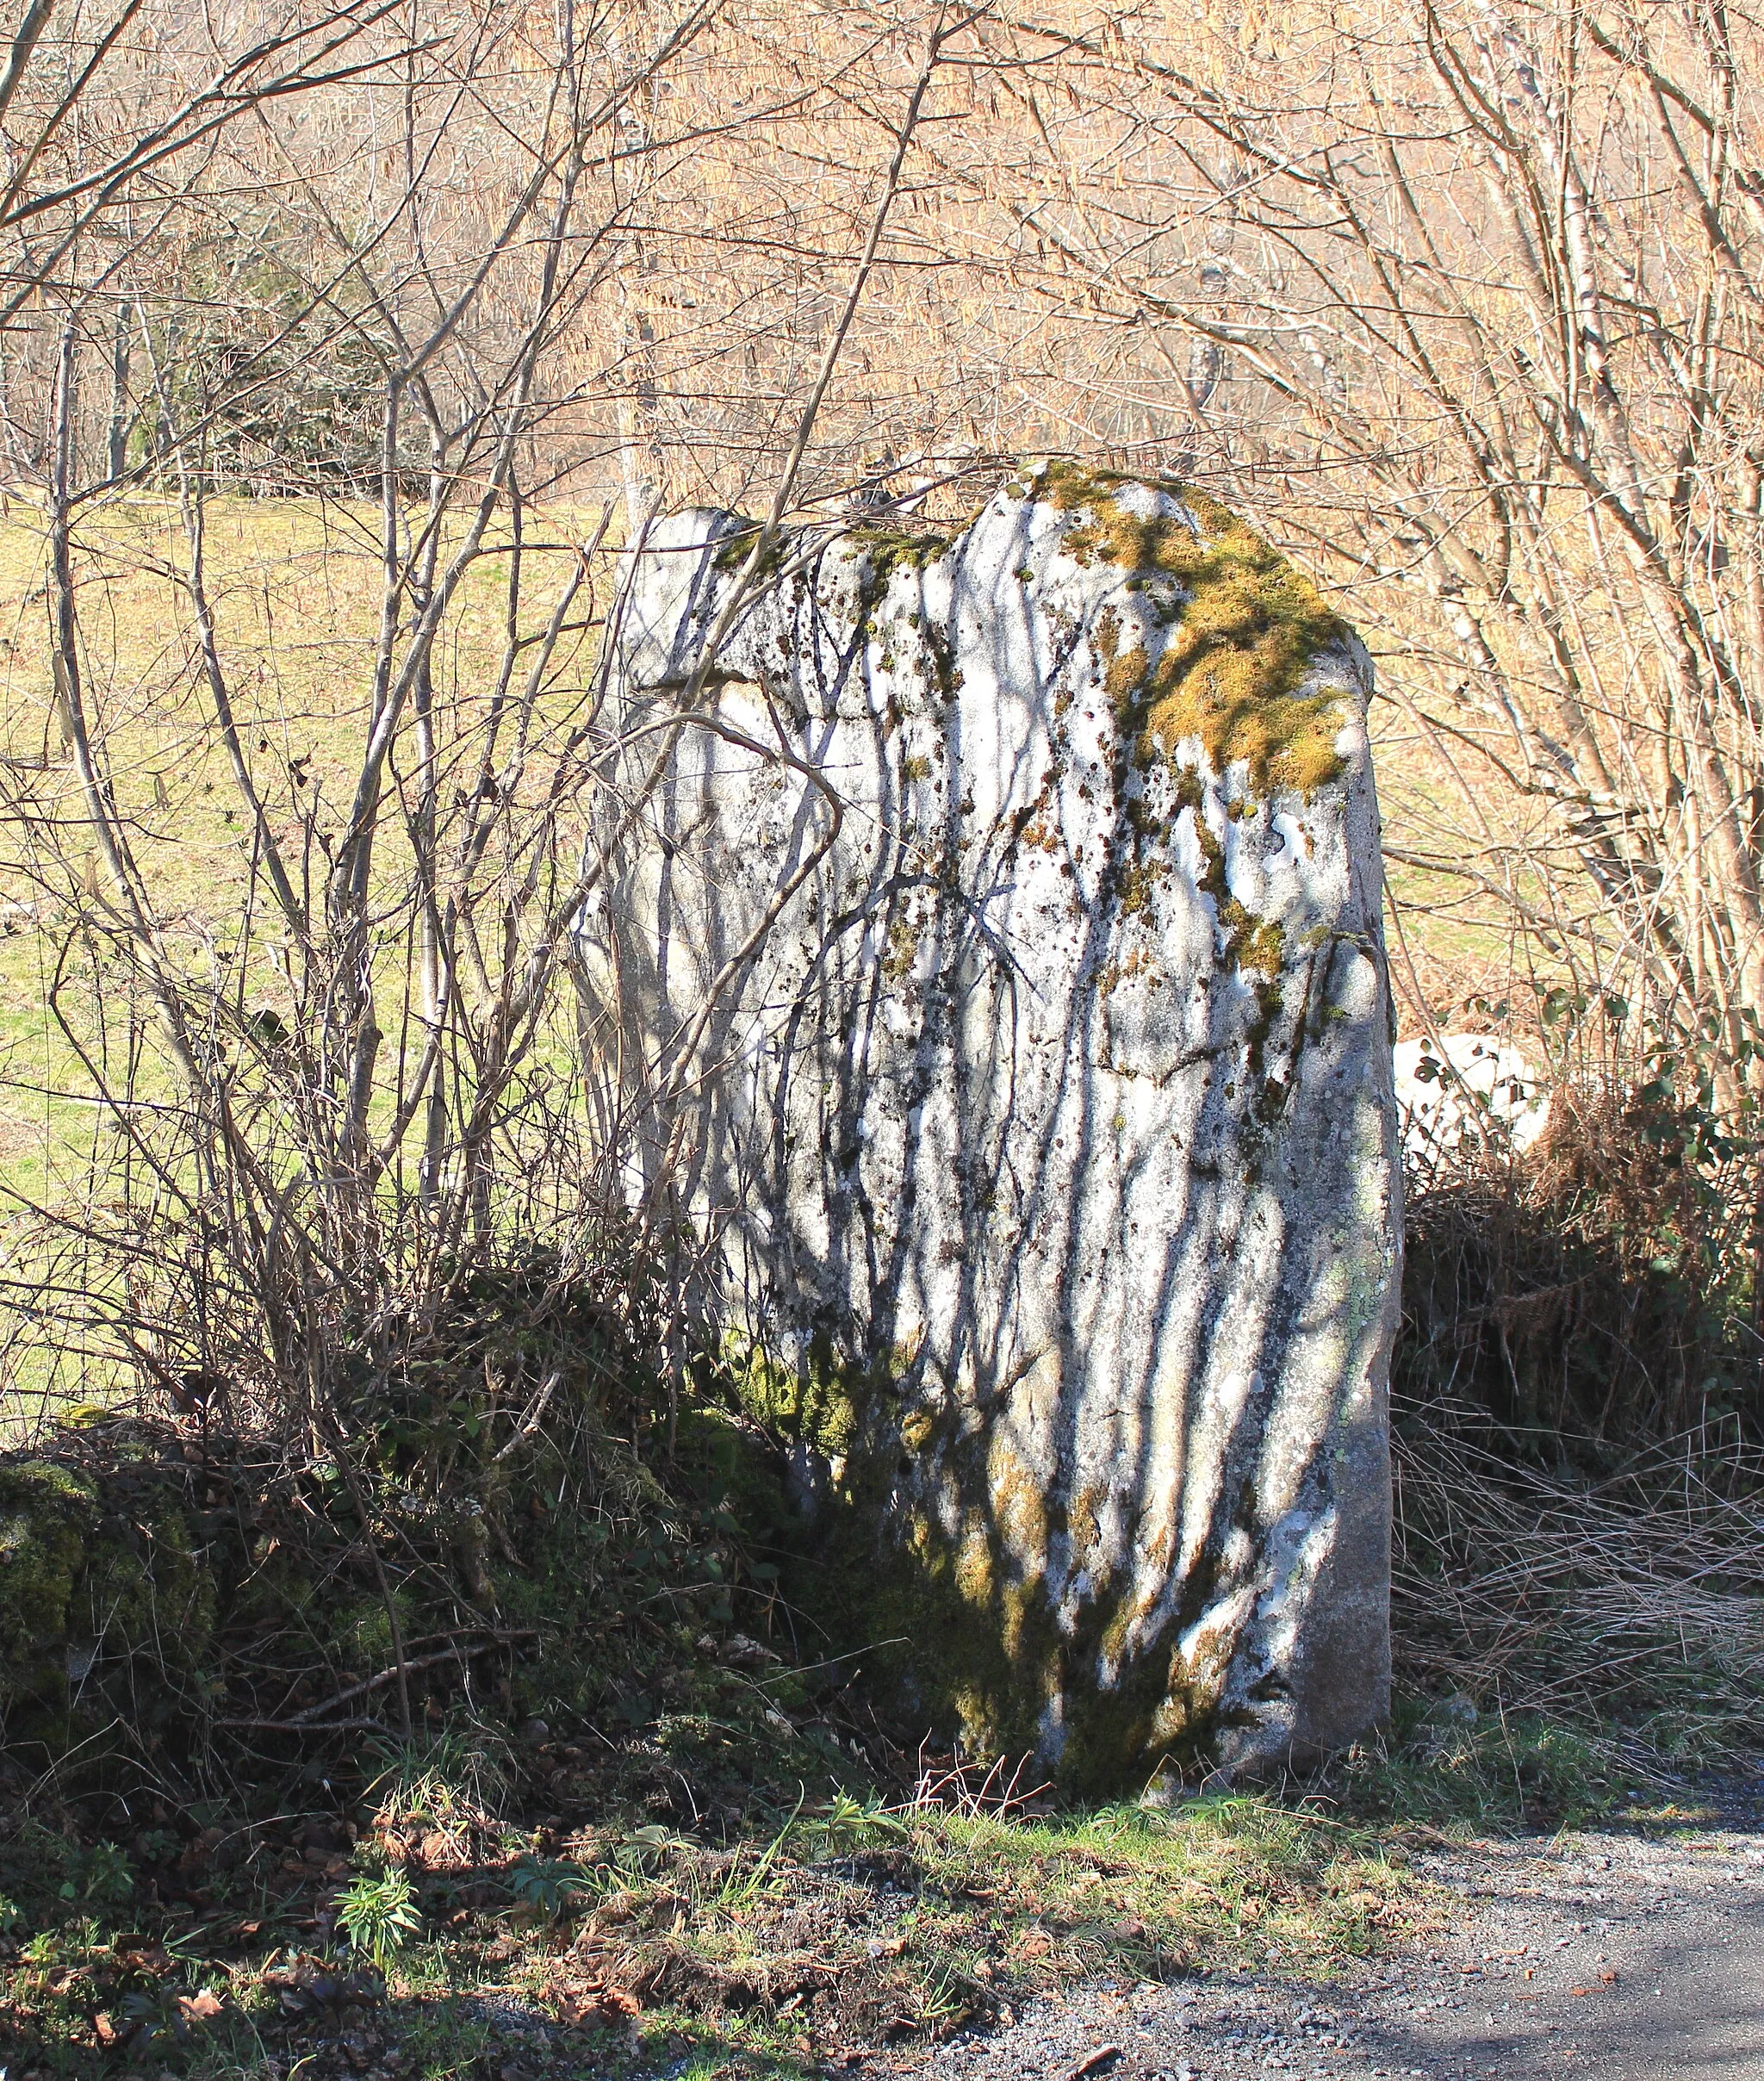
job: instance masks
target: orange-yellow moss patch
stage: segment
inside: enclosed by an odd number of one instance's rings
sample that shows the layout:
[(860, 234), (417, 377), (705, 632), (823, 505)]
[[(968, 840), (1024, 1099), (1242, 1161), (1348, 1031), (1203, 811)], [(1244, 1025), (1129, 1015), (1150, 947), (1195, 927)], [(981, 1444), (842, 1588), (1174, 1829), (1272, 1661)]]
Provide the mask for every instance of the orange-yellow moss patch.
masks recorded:
[(1118, 713), (1143, 748), (1171, 752), (1183, 739), (1199, 740), (1217, 772), (1244, 760), (1258, 792), (1274, 786), (1308, 792), (1339, 778), (1344, 767), (1334, 742), (1342, 720), (1338, 694), (1299, 693), (1316, 655), (1347, 633), (1314, 583), (1221, 503), (1189, 488), (1160, 487), (1179, 495), (1196, 527), (1181, 516), (1140, 517), (1121, 505), (1115, 494), (1128, 480), (1054, 463), (1036, 480), (1034, 496), (1082, 518), (1065, 533), (1065, 550), (1082, 562), (1101, 558), (1135, 574), (1170, 576), (1183, 590), (1182, 614), (1154, 667), (1143, 649), (1109, 651), (1105, 685)]

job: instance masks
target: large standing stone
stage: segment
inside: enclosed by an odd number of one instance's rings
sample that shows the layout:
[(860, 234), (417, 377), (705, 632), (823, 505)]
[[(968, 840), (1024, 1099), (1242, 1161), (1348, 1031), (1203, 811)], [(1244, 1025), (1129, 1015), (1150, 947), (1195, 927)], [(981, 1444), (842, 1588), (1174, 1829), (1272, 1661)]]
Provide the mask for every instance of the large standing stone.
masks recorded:
[[(1386, 1370), (1398, 1296), (1399, 1193), (1376, 814), (1364, 723), (1370, 662), (1310, 585), (1232, 515), (1196, 494), (1053, 467), (995, 497), (957, 537), (868, 528), (786, 538), (780, 560), (728, 638), (586, 936), (626, 1054), (665, 1075), (693, 1047), (691, 1201), (722, 1235), (729, 1306), (769, 1357), (758, 1371), (829, 1445), (848, 1595), (863, 1595), (873, 1630), (904, 1636), (920, 1696), (990, 1749), (1034, 1749), (1074, 1784), (1123, 1783), (1173, 1757), (1237, 1765), (1350, 1741), (1384, 1713), (1388, 1687)], [(638, 566), (618, 648), (632, 783), (655, 754), (748, 543), (736, 516), (698, 512), (655, 529)], [(750, 960), (742, 954), (778, 897), (831, 836)], [(631, 798), (605, 790), (608, 825)]]

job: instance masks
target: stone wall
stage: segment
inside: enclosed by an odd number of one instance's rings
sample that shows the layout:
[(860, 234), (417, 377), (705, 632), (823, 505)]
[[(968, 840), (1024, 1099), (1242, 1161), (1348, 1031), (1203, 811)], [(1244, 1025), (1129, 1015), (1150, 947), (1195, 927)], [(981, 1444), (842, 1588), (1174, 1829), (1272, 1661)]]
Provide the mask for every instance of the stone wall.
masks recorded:
[[(691, 724), (665, 730), (748, 544), (735, 515), (688, 512), (651, 532), (618, 640), (629, 784), (670, 744), (666, 775), (584, 926), (606, 1046), (665, 1079), (688, 1115), (689, 1199), (721, 1239), (730, 1318), (744, 1326), (756, 1389), (804, 1433), (804, 1468), (824, 1488), (829, 1563), (876, 1634), (905, 1638), (901, 1677), (980, 1748), (1035, 1750), (1074, 1786), (1130, 1784), (1167, 1756), (1236, 1767), (1346, 1742), (1385, 1712), (1388, 1687), (1386, 1370), (1397, 1304), (1400, 1210), (1376, 812), (1364, 724), (1370, 661), (1311, 586), (1228, 512), (1194, 494), (1052, 467), (994, 497), (959, 536), (869, 527), (791, 538), (723, 647)], [(803, 878), (752, 959), (742, 952), (794, 878)], [(600, 797), (607, 830), (631, 798), (610, 786)]]

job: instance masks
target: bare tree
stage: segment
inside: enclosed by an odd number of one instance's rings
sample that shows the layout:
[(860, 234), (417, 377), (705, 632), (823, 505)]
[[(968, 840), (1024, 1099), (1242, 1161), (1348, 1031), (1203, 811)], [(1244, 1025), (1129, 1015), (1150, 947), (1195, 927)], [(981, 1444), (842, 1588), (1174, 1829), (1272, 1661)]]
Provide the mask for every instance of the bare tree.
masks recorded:
[(1550, 967), (1592, 991), (1640, 985), (1670, 1030), (1715, 1036), (1724, 1063), (1750, 1059), (1764, 1003), (1759, 717), (1764, 645), (1758, 324), (1761, 293), (1755, 25), (1720, 6), (1473, 5), (1398, 0), (1351, 12), (1301, 9), (1171, 32), (1153, 10), (1053, 9), (1012, 29), (1028, 63), (1006, 83), (1026, 118), (1014, 159), (991, 142), (947, 165), (975, 208), (966, 234), (994, 281), (1025, 286), (1044, 327), (1034, 368), (1044, 438), (1202, 475), (1333, 581), (1391, 661), (1385, 689), (1407, 711), (1438, 800), (1409, 798), (1397, 854), (1433, 887), (1469, 885), (1540, 938)]

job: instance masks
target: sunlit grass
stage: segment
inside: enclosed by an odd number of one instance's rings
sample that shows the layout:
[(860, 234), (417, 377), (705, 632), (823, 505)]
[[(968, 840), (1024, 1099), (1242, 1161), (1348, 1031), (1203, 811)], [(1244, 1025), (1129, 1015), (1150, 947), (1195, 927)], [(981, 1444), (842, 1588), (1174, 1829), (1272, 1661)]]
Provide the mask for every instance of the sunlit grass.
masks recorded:
[[(848, 2051), (1007, 2022), (1029, 2000), (1100, 1976), (1134, 1981), (1178, 1979), (1201, 1969), (1267, 1969), (1320, 1982), (1407, 1933), (1426, 1898), (1392, 1836), (1257, 1793), (1199, 1799), (1169, 1813), (1128, 1806), (1031, 1818), (912, 1806), (873, 1813), (867, 1835), (830, 1846), (802, 1806), (717, 1838), (614, 1821), (561, 1845), (557, 1867), (580, 1878), (556, 1911), (525, 1906), (518, 1873), (531, 1861), (528, 1836), (512, 1825), (479, 1836), (464, 1878), (489, 1904), (458, 1911), (458, 1880), (417, 1872), (425, 1921), (388, 1960), (384, 1995), (352, 2010), (354, 2028), (425, 2081), (453, 2081), (512, 2054), (533, 2075), (617, 2072), (667, 2061), (680, 2072), (751, 2078), (812, 2072)], [(351, 1969), (313, 1941), (275, 1941), (308, 1898), (251, 1888), (242, 1872), (230, 1887), (250, 1914), (250, 1941), (226, 1944), (224, 1914), (182, 1948), (131, 1967), (112, 1928), (140, 1905), (109, 1895), (83, 1916), (30, 1899), (16, 1926), (40, 1929), (0, 1972), (0, 2012), (34, 2019), (52, 2072), (74, 2072), (92, 2047), (95, 2014), (122, 2019), (125, 1985), (148, 1990), (171, 2011), (177, 1990), (214, 1984), (225, 2006), (154, 2055), (177, 2077), (270, 2076), (301, 2049), (300, 2032), (331, 2028), (323, 2004), (282, 1996), (290, 1979), (320, 1987)], [(320, 1888), (321, 1900), (382, 1871), (405, 1811), (395, 1798)], [(99, 1854), (49, 1845), (47, 1860), (78, 1893)], [(114, 1856), (110, 1883), (133, 1889), (128, 1860)], [(433, 1806), (435, 1772), (408, 1775)]]

